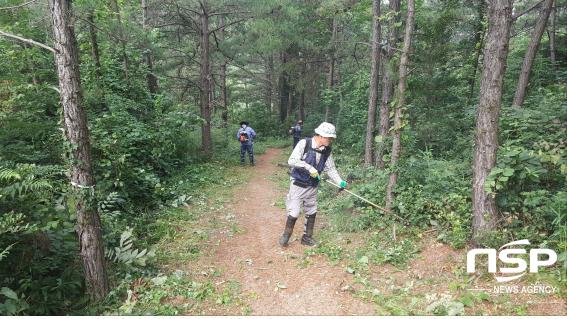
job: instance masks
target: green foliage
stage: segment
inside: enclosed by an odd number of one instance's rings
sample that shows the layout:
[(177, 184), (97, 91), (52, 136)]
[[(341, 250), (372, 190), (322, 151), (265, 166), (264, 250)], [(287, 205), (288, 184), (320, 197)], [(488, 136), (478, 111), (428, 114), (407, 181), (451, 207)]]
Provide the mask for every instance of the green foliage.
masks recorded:
[(29, 308), (29, 304), (22, 298), (19, 298), (16, 292), (6, 287), (2, 287), (0, 290), (0, 295), (4, 295), (4, 302), (0, 303), (0, 315), (6, 315), (13, 316), (18, 315), (22, 313)]
[[(224, 41), (216, 31), (211, 40), (211, 68), (214, 85), (212, 127), (214, 158), (202, 157), (198, 75), (199, 43), (195, 31), (185, 26), (173, 10), (171, 15), (154, 16), (150, 24), (162, 26), (148, 31), (139, 25), (139, 1), (118, 1), (121, 13), (120, 24), (109, 6), (91, 0), (74, 2), (83, 96), (82, 106), (87, 110), (96, 186), (95, 194), (103, 225), (103, 238), (109, 257), (114, 260), (110, 273), (116, 288), (111, 295), (108, 313), (173, 315), (192, 311), (195, 300), (223, 305), (235, 302), (234, 289), (219, 291), (209, 282), (154, 273), (150, 251), (133, 247), (147, 247), (179, 237), (179, 228), (202, 217), (184, 209), (189, 206), (210, 207), (203, 190), (212, 187), (231, 189), (238, 182), (224, 179), (232, 174), (239, 157), (239, 144), (234, 137), (239, 120), (248, 120), (259, 135), (254, 149), (258, 155), (270, 147), (288, 147), (292, 140), (285, 132), (298, 116), (299, 102), (304, 101), (306, 137), (328, 115), (339, 131), (333, 153), (341, 174), (356, 177), (349, 189), (382, 206), (390, 171), (399, 172), (393, 208), (413, 229), (437, 228), (440, 240), (461, 249), (471, 236), (471, 163), (476, 106), (481, 72), (477, 54), (484, 44), (476, 37), (486, 29), (487, 21), (478, 17), (477, 1), (468, 6), (458, 1), (418, 1), (417, 6), (401, 157), (397, 166), (382, 170), (361, 167), (368, 103), (371, 16), (371, 1), (235, 1), (212, 1), (210, 6), (219, 10), (252, 12), (251, 16), (228, 15)], [(44, 49), (1, 37), (0, 42), (0, 275), (0, 314), (37, 315), (80, 313), (86, 302), (74, 227), (76, 221), (65, 159), (69, 148), (62, 133), (63, 119), (53, 55)], [(503, 94), (497, 162), (484, 187), (497, 201), (502, 229), (486, 240), (495, 244), (513, 238), (528, 238), (534, 243), (558, 250), (560, 262), (567, 268), (566, 193), (565, 125), (567, 118), (565, 15), (558, 11), (556, 27), (556, 65), (551, 65), (548, 38), (543, 37), (531, 74), (526, 100), (522, 109), (509, 109), (530, 34), (521, 30), (511, 39)], [(322, 191), (320, 207), (335, 221), (337, 231), (381, 233), (371, 238), (370, 247), (356, 258), (360, 268), (372, 261), (404, 265), (418, 248), (409, 238), (416, 232), (402, 233), (396, 242), (386, 236), (395, 220), (357, 199), (328, 190)], [(0, 14), (0, 29), (41, 42), (50, 39), (44, 6), (29, 5)], [(221, 117), (218, 65), (227, 62), (228, 122), (226, 128)], [(198, 228), (187, 241), (183, 256), (167, 257), (193, 260), (205, 251), (199, 243), (209, 235)], [(433, 301), (429, 314), (461, 313), (458, 301), (441, 296), (442, 302)], [(153, 71), (159, 78), (160, 92), (151, 95), (147, 87), (146, 53), (151, 53), (154, 60)], [(92, 13), (98, 38), (100, 70), (93, 59), (91, 25), (85, 18)], [(335, 262), (346, 254), (339, 246), (329, 244), (317, 250)], [(337, 59), (333, 87), (328, 86), (328, 60), (332, 53)], [(189, 300), (178, 307), (163, 304), (171, 294)], [(383, 35), (394, 13), (382, 9)], [(397, 75), (398, 54), (383, 67)], [(391, 136), (377, 138), (386, 145), (385, 161), (390, 159)], [(522, 16), (521, 24), (531, 25), (537, 10)], [(338, 40), (331, 44), (333, 20), (338, 24)], [(405, 313), (403, 308), (384, 300), (393, 313)], [(212, 29), (220, 27), (219, 14), (210, 19)], [(459, 301), (467, 306), (476, 299), (469, 296)], [(404, 6), (396, 27), (403, 29)], [(21, 4), (15, 0), (6, 0), (5, 7)], [(166, 12), (173, 8), (165, 4), (158, 9)], [(140, 284), (142, 273), (151, 277)], [(225, 207), (217, 203), (211, 207), (220, 210)], [(190, 10), (195, 2), (183, 3)]]
[[(391, 237), (390, 229), (386, 229), (379, 233), (375, 234), (370, 240), (370, 247), (373, 249), (372, 254), (372, 261), (378, 264), (389, 263), (399, 267), (407, 265), (407, 262), (414, 258), (419, 250), (418, 246), (413, 238), (405, 238), (394, 240)], [(388, 236), (384, 234), (388, 232)]]
[(133, 248), (133, 244), (132, 229), (127, 229), (121, 234), (120, 239), (119, 246), (111, 248), (105, 252), (105, 256), (115, 262), (122, 263), (128, 265), (146, 266), (146, 261), (150, 258), (154, 257), (155, 253), (153, 249), (145, 249), (141, 250)]
[(48, 180), (35, 178), (37, 173), (43, 173), (40, 168), (32, 164), (20, 164), (14, 169), (0, 167), (0, 181), (10, 182), (5, 186), (1, 190), (2, 195), (7, 196), (10, 198), (21, 197), (24, 193), (36, 192), (40, 193), (53, 188), (53, 187)]
[(438, 294), (440, 295), (434, 293), (426, 296), (427, 300), (431, 303), (426, 307), (426, 312), (435, 315), (446, 315), (453, 316), (460, 315), (464, 314), (464, 306), (461, 302), (453, 300), (452, 296), (448, 294)]
[[(217, 293), (217, 292), (211, 280), (202, 282), (191, 279), (188, 274), (182, 271), (177, 271), (168, 276), (161, 274), (148, 278), (129, 278), (122, 280), (116, 288), (111, 293), (106, 301), (115, 302), (120, 300), (119, 307), (107, 309), (105, 314), (122, 315), (176, 315), (189, 313), (198, 302), (202, 302), (208, 300), (219, 304), (228, 303), (233, 299), (232, 294), (229, 290)], [(179, 304), (173, 304), (166, 301), (175, 299), (184, 301)]]
[(513, 232), (516, 238), (528, 238), (535, 242), (548, 242), (549, 236), (553, 238), (552, 247), (560, 251), (565, 245), (566, 238), (561, 239), (559, 235), (565, 230), (558, 222), (565, 210), (565, 175), (567, 171), (563, 123), (567, 118), (564, 99), (567, 95), (559, 90), (560, 86), (551, 86), (536, 93), (540, 99), (535, 106), (535, 100), (528, 101), (526, 107), (518, 110), (512, 109), (505, 110), (501, 121), (504, 143), (498, 152), (497, 163), (486, 180), (485, 190), (495, 196), (502, 215), (503, 226)]

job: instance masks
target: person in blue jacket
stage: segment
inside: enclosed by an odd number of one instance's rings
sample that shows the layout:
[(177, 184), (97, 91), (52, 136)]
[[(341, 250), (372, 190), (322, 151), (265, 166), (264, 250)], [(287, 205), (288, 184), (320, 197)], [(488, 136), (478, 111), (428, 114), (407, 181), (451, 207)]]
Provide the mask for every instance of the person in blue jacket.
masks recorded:
[(255, 164), (254, 160), (253, 143), (256, 136), (256, 132), (250, 127), (247, 121), (240, 122), (240, 127), (236, 135), (237, 140), (239, 140), (241, 145), (240, 154), (240, 164), (245, 166), (245, 153), (248, 152), (250, 163), (253, 167)]

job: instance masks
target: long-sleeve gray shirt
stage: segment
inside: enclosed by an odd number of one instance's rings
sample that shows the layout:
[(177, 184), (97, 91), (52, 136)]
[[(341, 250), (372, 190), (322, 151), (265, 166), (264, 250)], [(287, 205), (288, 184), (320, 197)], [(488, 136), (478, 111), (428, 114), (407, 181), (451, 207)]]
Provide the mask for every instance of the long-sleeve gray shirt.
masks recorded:
[[(288, 163), (291, 167), (302, 168), (309, 170), (313, 167), (309, 164), (305, 162), (302, 158), (305, 150), (306, 144), (306, 139), (302, 139), (297, 144), (288, 160)], [(325, 163), (324, 172), (328, 174), (331, 179), (338, 185), (342, 180), (336, 168), (332, 155), (330, 155)], [(311, 140), (312, 145), (311, 145), (314, 150), (321, 150), (324, 148), (317, 144), (313, 137)], [(319, 163), (321, 157), (321, 153), (316, 152), (316, 163)], [(292, 182), (294, 177), (291, 177)]]

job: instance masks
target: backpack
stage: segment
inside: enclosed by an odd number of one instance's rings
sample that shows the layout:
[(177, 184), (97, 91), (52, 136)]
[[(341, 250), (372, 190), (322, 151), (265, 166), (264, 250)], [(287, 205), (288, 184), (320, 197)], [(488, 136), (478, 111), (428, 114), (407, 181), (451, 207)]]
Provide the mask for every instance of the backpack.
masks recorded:
[(239, 140), (240, 142), (244, 142), (248, 141), (248, 134), (245, 132), (241, 132), (240, 135)]

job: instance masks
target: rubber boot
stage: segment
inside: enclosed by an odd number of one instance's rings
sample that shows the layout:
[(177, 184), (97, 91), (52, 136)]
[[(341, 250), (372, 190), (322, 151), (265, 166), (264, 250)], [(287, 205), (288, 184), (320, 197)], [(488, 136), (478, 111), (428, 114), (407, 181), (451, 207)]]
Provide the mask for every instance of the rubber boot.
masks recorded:
[(293, 217), (288, 215), (284, 232), (281, 237), (279, 241), (279, 244), (283, 247), (287, 247), (290, 238), (293, 231), (294, 226), (297, 219)]
[(305, 218), (306, 219), (305, 226), (305, 231), (303, 237), (302, 235), (301, 243), (302, 245), (311, 246), (317, 246), (318, 244), (313, 238), (313, 232), (315, 221), (316, 214), (311, 214), (313, 215), (306, 215)]

